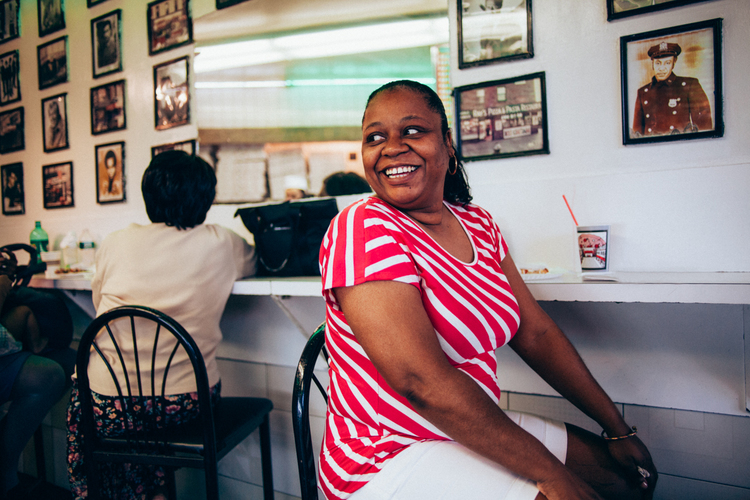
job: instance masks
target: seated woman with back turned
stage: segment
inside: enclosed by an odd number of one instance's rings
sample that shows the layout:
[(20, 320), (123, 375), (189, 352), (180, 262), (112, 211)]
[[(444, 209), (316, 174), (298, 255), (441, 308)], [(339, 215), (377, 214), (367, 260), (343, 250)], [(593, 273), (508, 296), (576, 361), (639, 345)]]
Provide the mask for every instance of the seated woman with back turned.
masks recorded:
[[(648, 452), (602, 388), (597, 384), (570, 342), (536, 302), (522, 280), (498, 228), (488, 212), (472, 204), (462, 165), (456, 154), (443, 106), (435, 91), (417, 82), (399, 81), (382, 86), (370, 96), (363, 118), (362, 155), (367, 179), (376, 194), (348, 206), (332, 222), (321, 249), (320, 261), (327, 312), (326, 342), (330, 355), (329, 403), (320, 465), (321, 487), (328, 498), (375, 499), (546, 499), (650, 498), (658, 475)], [(508, 343), (544, 380), (602, 426), (610, 441), (574, 426), (528, 415), (502, 411), (497, 404), (500, 396), (494, 349)]]
[[(107, 236), (96, 254), (96, 273), (92, 282), (92, 297), (98, 316), (120, 305), (142, 305), (158, 309), (178, 321), (196, 341), (205, 361), (213, 399), (218, 400), (220, 393), (220, 379), (215, 354), (222, 336), (219, 323), (234, 283), (237, 279), (254, 274), (256, 267), (255, 249), (233, 232), (216, 225), (203, 223), (215, 197), (216, 177), (211, 167), (199, 157), (175, 150), (162, 153), (153, 158), (142, 179), (143, 197), (151, 224), (142, 226), (135, 224)], [(164, 473), (157, 468), (127, 465), (102, 472), (103, 485), (110, 493), (106, 498), (151, 498), (163, 485)], [(170, 364), (165, 403), (180, 409), (174, 415), (184, 423), (198, 417), (192, 365), (184, 352), (180, 350)], [(89, 369), (91, 390), (99, 395), (94, 403), (100, 411), (101, 433), (118, 433), (122, 421), (112, 396), (117, 394), (105, 367), (98, 356), (93, 355)], [(82, 444), (76, 431), (81, 411), (75, 384), (68, 412), (68, 472), (75, 498), (86, 498), (86, 480), (80, 454)], [(168, 359), (157, 359), (157, 376), (161, 376)], [(114, 353), (104, 352), (114, 358)]]

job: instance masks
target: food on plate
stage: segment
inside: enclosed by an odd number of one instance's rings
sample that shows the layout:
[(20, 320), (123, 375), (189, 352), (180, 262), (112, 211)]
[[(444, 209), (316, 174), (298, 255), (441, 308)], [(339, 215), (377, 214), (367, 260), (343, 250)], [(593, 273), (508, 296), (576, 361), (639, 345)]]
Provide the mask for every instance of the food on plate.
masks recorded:
[(534, 274), (548, 274), (549, 270), (545, 267), (543, 268), (520, 268), (520, 271), (522, 275)]
[(56, 275), (57, 274), (80, 273), (85, 272), (85, 270), (84, 269), (74, 268), (59, 268), (55, 270)]

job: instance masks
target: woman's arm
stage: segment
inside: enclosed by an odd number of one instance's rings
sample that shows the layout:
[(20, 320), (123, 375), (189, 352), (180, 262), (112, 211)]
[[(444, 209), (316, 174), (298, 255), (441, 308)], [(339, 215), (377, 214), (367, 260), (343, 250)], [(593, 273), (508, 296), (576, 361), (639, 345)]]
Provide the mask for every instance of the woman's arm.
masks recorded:
[(333, 289), (355, 336), (380, 374), (395, 391), (407, 399), (417, 412), (457, 442), (525, 477), (537, 482), (539, 488), (550, 498), (599, 498), (590, 488), (573, 474), (535, 438), (511, 421), (486, 393), (467, 375), (451, 366), (441, 348), (434, 330), (424, 309), (418, 290), (412, 285), (389, 281), (373, 281), (351, 287)]

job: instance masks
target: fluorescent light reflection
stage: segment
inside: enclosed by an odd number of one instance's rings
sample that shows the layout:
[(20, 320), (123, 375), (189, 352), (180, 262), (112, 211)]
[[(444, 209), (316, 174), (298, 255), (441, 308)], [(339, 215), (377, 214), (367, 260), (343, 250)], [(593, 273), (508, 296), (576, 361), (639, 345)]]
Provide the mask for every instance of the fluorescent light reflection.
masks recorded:
[(374, 52), (435, 45), (447, 43), (449, 39), (449, 27), (447, 17), (403, 21), (309, 33), (199, 47), (194, 60), (195, 73), (201, 73), (232, 68), (301, 59), (319, 58), (351, 54)]
[[(282, 81), (278, 80), (258, 81), (216, 81), (196, 82), (195, 87), (198, 89), (222, 89), (245, 88), (277, 88), (300, 87), (329, 86), (355, 86), (359, 85), (380, 86), (399, 78), (348, 78), (346, 79), (322, 79), (288, 80)], [(433, 85), (437, 82), (435, 78), (411, 78), (407, 78), (427, 85)]]

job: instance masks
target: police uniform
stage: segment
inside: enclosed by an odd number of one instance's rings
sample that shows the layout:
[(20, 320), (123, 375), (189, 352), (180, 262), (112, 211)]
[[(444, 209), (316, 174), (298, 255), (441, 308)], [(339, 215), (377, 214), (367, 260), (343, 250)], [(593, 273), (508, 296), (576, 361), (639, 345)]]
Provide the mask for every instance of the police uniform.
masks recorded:
[[(713, 129), (710, 104), (707, 97), (698, 80), (690, 77), (680, 77), (671, 72), (667, 80), (659, 81), (653, 76), (650, 83), (639, 88), (635, 105), (633, 123), (633, 133), (645, 136), (704, 131)], [(682, 50), (678, 44), (663, 42), (650, 48), (648, 54), (652, 59), (672, 56), (677, 57)]]

